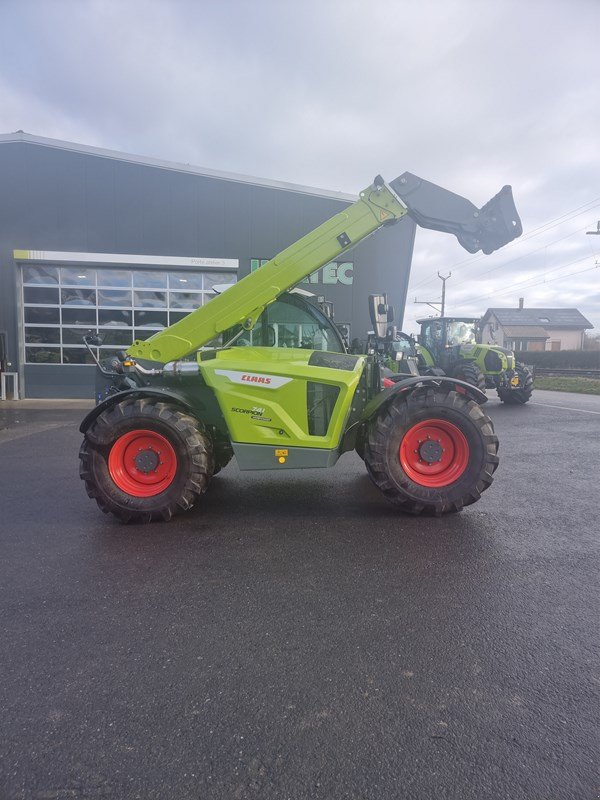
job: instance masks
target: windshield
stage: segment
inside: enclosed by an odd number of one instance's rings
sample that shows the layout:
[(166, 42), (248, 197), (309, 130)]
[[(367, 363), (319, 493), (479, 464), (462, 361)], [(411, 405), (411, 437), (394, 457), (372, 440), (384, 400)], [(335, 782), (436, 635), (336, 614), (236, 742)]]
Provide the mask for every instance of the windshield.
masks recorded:
[[(320, 310), (296, 295), (284, 295), (267, 307), (252, 330), (243, 332), (239, 338), (234, 342), (234, 346), (247, 346), (251, 345), (284, 348), (301, 348), (334, 352), (345, 352), (344, 346), (340, 335), (335, 327)], [(225, 332), (223, 338), (224, 343), (241, 329), (237, 327)]]
[(392, 343), (392, 348), (394, 352), (401, 352), (405, 354), (405, 356), (410, 356), (415, 354), (415, 343), (413, 339), (404, 334), (400, 333)]
[(476, 339), (477, 323), (467, 321), (455, 320), (447, 322), (447, 335), (446, 344), (450, 346), (462, 344), (476, 344)]

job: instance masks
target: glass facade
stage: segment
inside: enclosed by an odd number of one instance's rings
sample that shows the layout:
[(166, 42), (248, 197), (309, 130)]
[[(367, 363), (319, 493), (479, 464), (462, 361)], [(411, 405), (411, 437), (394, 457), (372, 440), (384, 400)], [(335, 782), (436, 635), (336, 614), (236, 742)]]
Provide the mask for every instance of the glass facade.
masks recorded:
[(22, 267), (22, 319), (26, 363), (88, 364), (94, 363), (81, 338), (90, 329), (99, 332), (104, 341), (96, 354), (102, 357), (128, 346), (136, 339), (147, 339), (156, 332), (178, 321), (195, 309), (207, 303), (215, 295), (213, 285), (236, 282), (236, 272), (188, 272), (161, 270), (88, 268), (75, 266), (28, 265)]

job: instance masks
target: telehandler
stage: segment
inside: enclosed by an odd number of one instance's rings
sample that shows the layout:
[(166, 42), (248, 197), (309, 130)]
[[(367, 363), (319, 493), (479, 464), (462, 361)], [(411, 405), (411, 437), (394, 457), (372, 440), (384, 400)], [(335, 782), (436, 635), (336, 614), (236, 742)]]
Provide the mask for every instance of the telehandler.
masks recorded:
[[(518, 237), (523, 230), (508, 185), (480, 209), (461, 197), (407, 172), (388, 184), (379, 176), (360, 194), (357, 201), (278, 254), (273, 259), (177, 323), (104, 362), (97, 361), (97, 407), (83, 419), (80, 473), (89, 496), (105, 511), (128, 523), (170, 519), (174, 514), (190, 509), (214, 476), (234, 455), (241, 470), (328, 468), (360, 441), (368, 474), (383, 494), (405, 513), (443, 515), (475, 502), (490, 484), (498, 462), (498, 441), (491, 422), (479, 406), (482, 392), (466, 382), (442, 376), (411, 376), (384, 390), (376, 357), (329, 351), (327, 337), (308, 345), (279, 348), (252, 341), (238, 347), (233, 339), (257, 332), (257, 322), (287, 290), (379, 229), (409, 215), (421, 226), (454, 234), (467, 251), (490, 253)], [(219, 336), (231, 329), (238, 330), (229, 341), (217, 343)], [(91, 332), (84, 338), (88, 346), (99, 342)]]

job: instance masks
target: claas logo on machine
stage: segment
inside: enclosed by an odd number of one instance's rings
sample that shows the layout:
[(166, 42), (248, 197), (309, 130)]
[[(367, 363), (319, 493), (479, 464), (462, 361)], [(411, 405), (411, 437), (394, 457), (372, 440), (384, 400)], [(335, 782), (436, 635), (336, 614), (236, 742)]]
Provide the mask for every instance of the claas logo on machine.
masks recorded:
[(273, 380), (269, 377), (257, 375), (253, 375), (243, 374), (241, 378), (242, 381), (269, 385)]
[(214, 374), (223, 376), (233, 383), (244, 385), (250, 384), (258, 388), (259, 387), (275, 390), (291, 382), (293, 379), (288, 377), (249, 373), (239, 370), (228, 370), (216, 369)]

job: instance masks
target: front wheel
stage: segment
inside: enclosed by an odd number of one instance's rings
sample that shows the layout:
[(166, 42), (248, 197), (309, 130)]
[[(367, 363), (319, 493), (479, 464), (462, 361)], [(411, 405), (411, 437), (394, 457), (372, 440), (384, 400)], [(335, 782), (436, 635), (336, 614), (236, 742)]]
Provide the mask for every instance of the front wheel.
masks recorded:
[(104, 512), (111, 513), (124, 522), (149, 522), (157, 519), (168, 520), (176, 513), (191, 508), (197, 497), (205, 491), (213, 471), (213, 461), (211, 441), (200, 429), (198, 421), (178, 408), (151, 398), (140, 398), (115, 405), (100, 414), (87, 431), (80, 450), (80, 476), (85, 483), (86, 490)]
[(498, 440), (494, 433), (492, 422), (478, 404), (455, 391), (440, 388), (398, 396), (382, 410), (371, 425), (365, 450), (365, 461), (370, 477), (387, 498), (404, 511), (413, 514), (440, 514), (459, 511), (465, 506), (476, 502), (492, 482), (498, 463)]
[(517, 363), (515, 369), (515, 376), (518, 377), (518, 388), (508, 388), (506, 387), (498, 388), (497, 393), (501, 401), (510, 404), (525, 404), (530, 400), (533, 390), (533, 376), (528, 367), (521, 363)]

